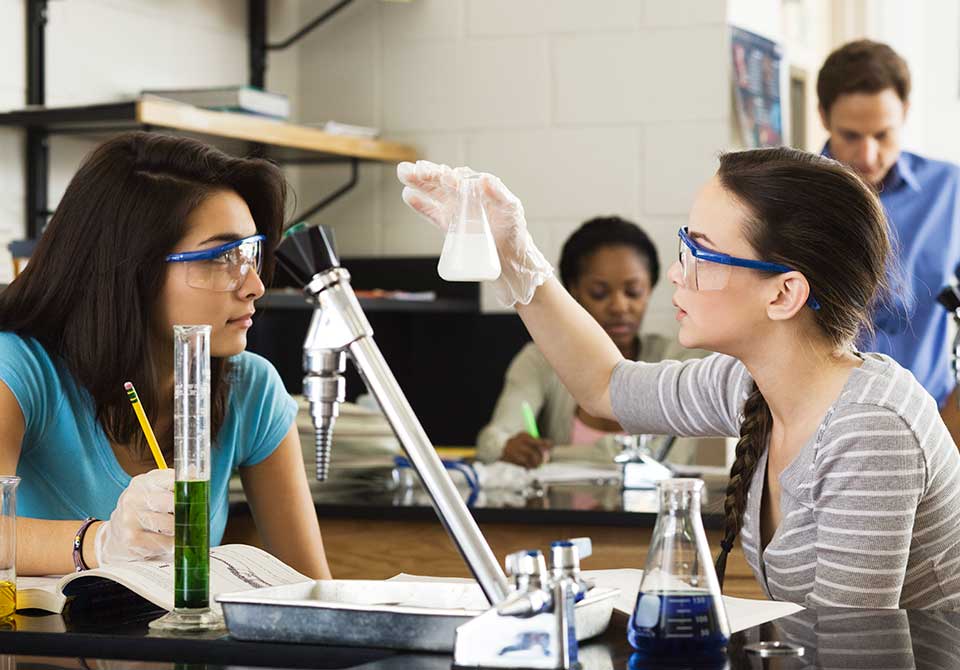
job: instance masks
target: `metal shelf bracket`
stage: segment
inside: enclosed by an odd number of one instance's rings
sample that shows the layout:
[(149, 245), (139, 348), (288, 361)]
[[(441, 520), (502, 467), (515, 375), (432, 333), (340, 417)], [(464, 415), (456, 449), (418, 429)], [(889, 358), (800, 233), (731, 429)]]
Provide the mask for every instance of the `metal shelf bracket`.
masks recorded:
[(294, 44), (347, 6), (351, 4), (353, 0), (340, 0), (286, 39), (279, 42), (268, 43), (266, 38), (267, 28), (267, 0), (248, 0), (248, 25), (250, 45), (250, 85), (262, 89), (265, 85), (265, 78), (267, 63), (267, 51), (274, 51), (283, 50)]
[(358, 181), (358, 172), (359, 160), (356, 158), (350, 158), (350, 177), (344, 184), (323, 198), (317, 203), (306, 210), (298, 214), (293, 220), (293, 224), (295, 224), (307, 221), (320, 211), (345, 194), (354, 188)]

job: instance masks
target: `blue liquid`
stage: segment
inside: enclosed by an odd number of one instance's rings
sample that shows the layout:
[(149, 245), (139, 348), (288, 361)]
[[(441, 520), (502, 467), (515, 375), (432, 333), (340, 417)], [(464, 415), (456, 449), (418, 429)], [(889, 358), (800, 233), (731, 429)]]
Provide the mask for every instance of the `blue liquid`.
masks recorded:
[(649, 657), (680, 656), (686, 657), (706, 655), (711, 656), (722, 650), (729, 641), (720, 628), (712, 596), (699, 592), (640, 592), (628, 626), (628, 641), (633, 648)]

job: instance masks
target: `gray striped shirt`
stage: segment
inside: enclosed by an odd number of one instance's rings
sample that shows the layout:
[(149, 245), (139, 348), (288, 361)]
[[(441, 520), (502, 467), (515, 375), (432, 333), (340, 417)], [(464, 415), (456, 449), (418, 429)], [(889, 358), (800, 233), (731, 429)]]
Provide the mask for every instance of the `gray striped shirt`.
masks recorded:
[[(960, 455), (939, 415), (936, 403), (907, 370), (883, 354), (865, 354), (863, 365), (855, 369), (816, 432), (781, 474), (781, 522), (766, 549), (760, 547), (760, 508), (767, 466), (766, 450), (758, 464), (749, 491), (741, 536), (744, 554), (768, 597), (796, 602), (809, 607), (828, 606), (876, 608), (960, 609)], [(753, 381), (740, 361), (720, 354), (699, 360), (650, 364), (621, 361), (613, 372), (610, 388), (613, 411), (626, 430), (636, 433), (738, 436), (743, 407)]]

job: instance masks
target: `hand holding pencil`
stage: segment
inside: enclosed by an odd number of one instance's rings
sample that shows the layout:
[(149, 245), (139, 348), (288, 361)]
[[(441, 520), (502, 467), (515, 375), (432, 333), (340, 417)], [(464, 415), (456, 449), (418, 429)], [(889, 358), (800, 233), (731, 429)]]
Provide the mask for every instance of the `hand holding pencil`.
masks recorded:
[(174, 471), (168, 467), (132, 383), (127, 382), (124, 386), (138, 418), (158, 468), (133, 477), (121, 495), (109, 519), (98, 528), (95, 543), (97, 565), (106, 565), (139, 560), (167, 560), (173, 556), (174, 515)]
[(548, 461), (550, 452), (553, 445), (550, 440), (541, 439), (534, 411), (527, 401), (520, 404), (526, 430), (515, 435), (508, 439), (501, 455), (501, 460), (519, 465), (528, 468), (535, 468)]
[(141, 560), (167, 560), (172, 558), (174, 546), (174, 472), (170, 469), (159, 469), (135, 476), (121, 495), (110, 517), (97, 532), (95, 548), (97, 562), (99, 566)]

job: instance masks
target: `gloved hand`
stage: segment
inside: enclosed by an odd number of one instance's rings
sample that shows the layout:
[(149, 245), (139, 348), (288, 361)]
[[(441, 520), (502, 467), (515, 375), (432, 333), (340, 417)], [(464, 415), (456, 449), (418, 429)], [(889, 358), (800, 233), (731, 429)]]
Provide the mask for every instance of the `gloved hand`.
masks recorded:
[[(501, 303), (508, 307), (518, 303), (529, 304), (537, 288), (553, 275), (552, 267), (535, 245), (527, 229), (522, 203), (496, 176), (481, 172), (480, 196), (496, 243), (501, 265), (501, 277), (495, 281), (496, 296)], [(462, 177), (474, 172), (466, 167), (452, 169), (448, 166), (420, 160), (416, 164), (402, 161), (397, 168), (398, 179), (405, 185), (402, 196), (406, 204), (445, 231), (456, 206), (459, 182)]]
[(149, 559), (172, 559), (174, 546), (174, 469), (158, 469), (134, 477), (121, 495), (110, 519), (99, 528), (95, 541), (96, 562), (101, 566), (117, 563)]

